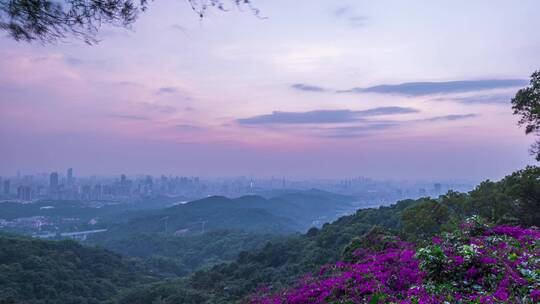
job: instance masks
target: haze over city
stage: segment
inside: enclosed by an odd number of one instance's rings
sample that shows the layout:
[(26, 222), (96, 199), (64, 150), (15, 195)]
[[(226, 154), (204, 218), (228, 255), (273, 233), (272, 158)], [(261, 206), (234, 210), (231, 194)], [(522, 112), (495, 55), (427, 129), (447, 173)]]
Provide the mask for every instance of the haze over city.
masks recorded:
[(212, 11), (201, 20), (184, 1), (156, 1), (130, 30), (106, 27), (100, 33), (100, 43), (90, 47), (78, 40), (47, 45), (18, 43), (8, 38), (0, 38), (0, 175), (59, 171), (75, 166), (79, 175), (160, 174), (177, 174), (189, 176), (343, 177), (366, 176), (381, 179), (497, 179), (534, 162), (526, 152), (532, 141), (517, 126), (517, 118), (512, 115), (510, 100), (518, 89), (526, 85), (533, 68), (539, 66), (540, 37), (534, 33), (540, 26), (535, 1), (520, 1), (519, 5), (509, 1), (451, 1), (419, 4), (394, 1), (257, 1), (258, 17), (248, 10)]

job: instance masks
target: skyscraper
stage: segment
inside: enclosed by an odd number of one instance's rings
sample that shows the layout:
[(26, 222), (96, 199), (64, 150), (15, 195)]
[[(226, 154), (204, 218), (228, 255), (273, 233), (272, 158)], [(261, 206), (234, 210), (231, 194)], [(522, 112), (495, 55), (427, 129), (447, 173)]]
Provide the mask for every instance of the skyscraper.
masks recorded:
[(28, 201), (30, 201), (32, 198), (32, 190), (30, 186), (19, 186), (17, 190), (17, 195), (19, 200)]
[(124, 174), (122, 174), (120, 178), (120, 194), (123, 195), (129, 195), (131, 186), (131, 181), (127, 179), (126, 175)]
[(68, 185), (72, 185), (74, 181), (73, 180), (73, 169), (71, 168), (70, 167), (67, 171), (67, 183)]
[(57, 172), (54, 172), (50, 174), (50, 184), (49, 186), (51, 191), (56, 191), (58, 188), (59, 177)]
[(3, 192), (5, 195), (9, 195), (10, 193), (10, 180), (8, 179), (3, 182)]

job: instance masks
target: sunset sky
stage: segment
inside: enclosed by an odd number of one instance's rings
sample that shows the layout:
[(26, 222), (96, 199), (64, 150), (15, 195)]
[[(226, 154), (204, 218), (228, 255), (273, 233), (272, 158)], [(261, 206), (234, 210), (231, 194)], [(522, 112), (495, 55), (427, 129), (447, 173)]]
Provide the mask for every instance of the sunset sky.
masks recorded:
[(540, 68), (539, 1), (521, 1), (423, 1), (252, 0), (262, 14), (258, 17), (247, 10), (212, 11), (201, 21), (184, 0), (161, 0), (152, 3), (131, 30), (104, 27), (100, 35), (101, 42), (91, 47), (75, 39), (50, 45), (15, 42), (3, 35), (0, 41), (0, 175), (43, 172), (73, 167), (79, 175), (137, 173), (215, 176), (249, 175), (299, 177), (342, 177), (363, 176), (398, 179), (496, 179), (534, 162), (527, 150), (534, 138), (525, 136), (512, 114), (510, 99), (519, 88), (527, 85), (530, 74)]

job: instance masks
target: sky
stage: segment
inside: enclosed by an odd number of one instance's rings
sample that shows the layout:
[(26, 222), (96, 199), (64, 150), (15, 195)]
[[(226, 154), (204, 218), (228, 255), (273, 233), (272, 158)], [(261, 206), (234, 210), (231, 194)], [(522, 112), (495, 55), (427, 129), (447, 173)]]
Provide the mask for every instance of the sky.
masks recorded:
[(2, 35), (0, 41), (0, 175), (54, 171), (72, 167), (81, 175), (136, 173), (212, 176), (346, 177), (365, 176), (382, 179), (497, 179), (534, 162), (527, 150), (534, 138), (525, 136), (512, 113), (510, 101), (518, 89), (527, 85), (530, 74), (540, 67), (540, 19), (536, 15), (540, 6), (537, 0), (519, 1), (426, 1), (252, 0), (261, 13), (257, 17), (248, 9), (231, 7), (227, 12), (211, 11), (201, 20), (184, 0), (161, 0), (152, 3), (131, 29), (102, 27), (98, 45), (89, 46), (75, 39), (45, 45), (16, 42)]

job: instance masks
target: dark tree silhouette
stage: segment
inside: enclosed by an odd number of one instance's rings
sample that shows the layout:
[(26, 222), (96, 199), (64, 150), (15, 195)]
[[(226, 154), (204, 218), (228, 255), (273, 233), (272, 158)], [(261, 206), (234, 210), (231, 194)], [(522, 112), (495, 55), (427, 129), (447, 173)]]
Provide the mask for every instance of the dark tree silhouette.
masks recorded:
[[(8, 35), (17, 41), (39, 41), (43, 43), (49, 43), (73, 36), (82, 39), (89, 44), (97, 43), (97, 35), (101, 26), (105, 24), (127, 28), (135, 22), (139, 14), (148, 8), (149, 0), (0, 0), (0, 30), (7, 31)], [(202, 18), (210, 8), (226, 11), (228, 6), (246, 6), (257, 15), (259, 11), (251, 6), (251, 0), (184, 0), (189, 2), (194, 12)]]
[[(516, 95), (512, 100), (512, 108), (515, 114), (520, 116), (519, 124), (525, 127), (526, 134), (531, 134), (540, 135), (540, 70), (535, 72), (531, 75), (530, 86), (527, 87), (518, 91)], [(537, 161), (540, 161), (540, 139), (537, 139), (531, 148), (531, 154), (535, 155)]]

